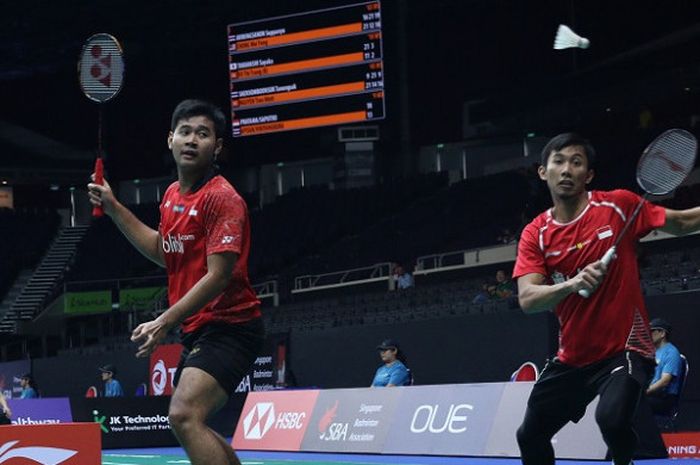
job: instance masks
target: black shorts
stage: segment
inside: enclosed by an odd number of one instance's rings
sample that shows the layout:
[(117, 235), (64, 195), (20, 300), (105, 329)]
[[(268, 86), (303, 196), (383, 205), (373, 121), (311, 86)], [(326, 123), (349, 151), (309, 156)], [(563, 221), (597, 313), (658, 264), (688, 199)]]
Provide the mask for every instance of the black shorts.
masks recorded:
[(209, 324), (191, 333), (183, 334), (181, 340), (183, 349), (179, 364), (174, 379), (176, 387), (184, 367), (193, 367), (201, 369), (214, 377), (224, 390), (230, 395), (234, 392), (242, 379), (250, 370), (264, 343), (265, 333), (262, 318), (257, 318), (248, 322), (232, 324), (214, 323)]
[(646, 387), (654, 369), (654, 360), (646, 358), (634, 351), (627, 351), (604, 360), (582, 367), (577, 367), (563, 364), (555, 358), (547, 362), (530, 395), (527, 407), (543, 417), (555, 417), (567, 419), (577, 423), (584, 415), (588, 404), (599, 394), (603, 391), (613, 377), (622, 376), (628, 376), (637, 381), (642, 389)]

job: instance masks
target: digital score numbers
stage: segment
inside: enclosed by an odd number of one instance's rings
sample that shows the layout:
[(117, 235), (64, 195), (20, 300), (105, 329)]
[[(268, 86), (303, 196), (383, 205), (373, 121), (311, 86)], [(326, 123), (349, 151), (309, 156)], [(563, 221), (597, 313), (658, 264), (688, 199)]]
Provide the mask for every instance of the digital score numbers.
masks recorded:
[(384, 118), (385, 114), (381, 7), (379, 0), (341, 7), (228, 25), (229, 65), (233, 137), (238, 137), (324, 126), (371, 121)]

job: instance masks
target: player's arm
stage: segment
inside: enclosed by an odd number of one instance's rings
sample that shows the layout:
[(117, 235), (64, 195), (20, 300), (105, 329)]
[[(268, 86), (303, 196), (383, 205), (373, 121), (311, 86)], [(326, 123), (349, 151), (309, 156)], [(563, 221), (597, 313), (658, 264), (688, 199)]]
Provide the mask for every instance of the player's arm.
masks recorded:
[(199, 310), (224, 291), (231, 279), (232, 272), (239, 255), (233, 252), (223, 252), (207, 255), (207, 273), (176, 303), (154, 320), (140, 325), (133, 331), (131, 340), (142, 342), (137, 352), (137, 357), (146, 356), (164, 339), (168, 331)]
[(673, 374), (664, 372), (661, 376), (659, 380), (649, 386), (646, 391), (646, 395), (655, 393), (660, 392), (667, 386), (669, 385), (673, 378)]
[(665, 209), (666, 219), (664, 226), (659, 229), (670, 234), (678, 236), (690, 233), (700, 229), (700, 207), (693, 208), (682, 210)]
[(162, 239), (159, 233), (142, 222), (127, 208), (117, 200), (109, 184), (105, 179), (104, 185), (100, 185), (92, 183), (88, 184), (90, 202), (94, 205), (103, 207), (105, 214), (111, 217), (114, 223), (129, 241), (141, 254), (161, 267), (165, 267), (164, 253), (162, 247)]
[(600, 284), (606, 271), (605, 265), (599, 260), (587, 266), (575, 276), (565, 281), (555, 284), (547, 284), (544, 275), (537, 273), (526, 274), (518, 278), (518, 294), (519, 304), (525, 313), (534, 313), (551, 310), (559, 303), (571, 294), (576, 293), (583, 288), (592, 291)]

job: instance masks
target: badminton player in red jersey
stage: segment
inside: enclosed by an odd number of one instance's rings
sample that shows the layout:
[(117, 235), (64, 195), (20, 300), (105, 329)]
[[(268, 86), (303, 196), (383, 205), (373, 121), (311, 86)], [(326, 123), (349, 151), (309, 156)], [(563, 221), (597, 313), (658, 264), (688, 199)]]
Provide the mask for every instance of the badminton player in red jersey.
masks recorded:
[[(519, 303), (526, 313), (554, 310), (560, 324), (559, 348), (555, 357), (547, 363), (531, 393), (523, 422), (517, 433), (523, 465), (554, 465), (555, 459), (551, 439), (569, 421), (577, 421), (584, 415), (586, 407), (596, 396), (601, 396), (594, 416), (616, 465), (630, 464), (638, 437), (632, 428), (632, 418), (638, 402), (653, 372), (654, 362), (654, 347), (648, 328), (648, 318), (642, 295), (635, 252), (636, 241), (655, 228), (678, 235), (700, 229), (700, 208), (679, 211), (671, 210), (645, 202), (638, 216), (618, 246), (616, 259), (607, 267), (599, 260), (613, 243), (640, 200), (636, 194), (625, 190), (589, 191), (585, 188), (594, 177), (595, 151), (588, 141), (575, 134), (567, 133), (552, 138), (543, 150), (539, 176), (548, 186), (554, 206), (538, 216), (522, 231), (513, 277), (518, 279)], [(583, 298), (578, 293), (582, 288), (593, 292), (589, 298)]]
[(133, 331), (132, 340), (140, 344), (137, 350), (137, 357), (147, 357), (164, 338), (169, 330), (180, 327), (182, 332), (183, 354), (175, 376), (176, 388), (171, 400), (169, 418), (173, 431), (194, 465), (241, 464), (228, 443), (205, 424), (206, 418), (223, 406), (252, 365), (263, 343), (264, 333), (259, 302), (249, 283), (247, 264), (250, 247), (250, 229), (247, 208), (244, 201), (230, 184), (215, 171), (215, 159), (222, 149), (225, 119), (221, 110), (211, 104), (196, 100), (185, 100), (175, 108), (167, 141), (177, 167), (178, 180), (169, 186), (160, 205), (161, 220), (157, 231), (142, 223), (124, 206), (116, 200), (109, 185), (88, 184), (90, 200), (95, 205), (101, 205), (128, 240), (145, 256), (167, 270), (169, 308), (154, 320), (140, 325)]

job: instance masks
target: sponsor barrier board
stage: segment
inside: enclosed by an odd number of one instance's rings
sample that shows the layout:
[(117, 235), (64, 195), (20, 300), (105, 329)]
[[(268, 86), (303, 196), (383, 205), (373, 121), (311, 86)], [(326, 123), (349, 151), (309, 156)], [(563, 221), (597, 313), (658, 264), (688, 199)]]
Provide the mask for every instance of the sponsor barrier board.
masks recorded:
[(249, 393), (232, 440), (233, 449), (298, 451), (308, 427), (319, 390), (306, 390), (304, 391), (262, 391)]
[(60, 424), (0, 426), (0, 463), (17, 464), (28, 463), (40, 465), (76, 465), (97, 464), (101, 463), (101, 439), (98, 425), (94, 423), (64, 423)]

